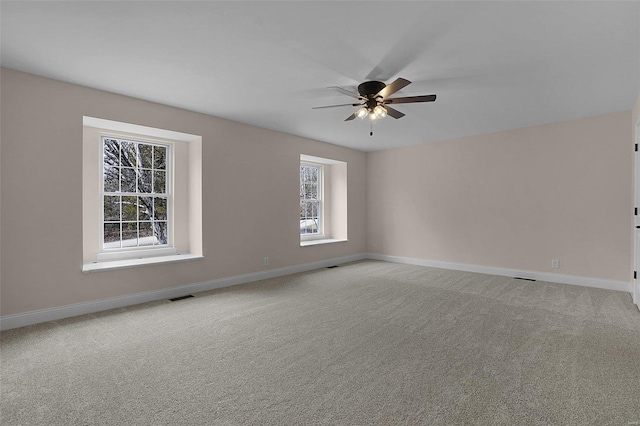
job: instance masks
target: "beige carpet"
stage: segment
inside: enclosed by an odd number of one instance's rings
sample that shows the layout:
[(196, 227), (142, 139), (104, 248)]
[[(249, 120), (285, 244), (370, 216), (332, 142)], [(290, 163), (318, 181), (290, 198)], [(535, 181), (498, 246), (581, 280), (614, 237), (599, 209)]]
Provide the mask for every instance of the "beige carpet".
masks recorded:
[(441, 425), (627, 425), (640, 423), (640, 314), (626, 293), (373, 261), (365, 261), (195, 295), (179, 302), (164, 301), (8, 331), (1, 335), (1, 421), (2, 425), (382, 425), (407, 424)]

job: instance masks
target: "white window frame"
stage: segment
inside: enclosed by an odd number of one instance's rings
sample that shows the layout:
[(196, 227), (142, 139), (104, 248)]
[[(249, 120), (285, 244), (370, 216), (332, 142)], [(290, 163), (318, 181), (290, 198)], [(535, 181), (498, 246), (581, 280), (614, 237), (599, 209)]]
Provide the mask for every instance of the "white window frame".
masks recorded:
[(304, 166), (310, 166), (318, 168), (318, 187), (317, 191), (318, 197), (317, 196), (318, 208), (318, 232), (310, 234), (300, 234), (300, 241), (307, 241), (321, 239), (325, 239), (325, 235), (324, 194), (324, 164), (306, 161), (300, 161), (300, 168)]
[[(161, 140), (145, 137), (126, 135), (115, 133), (106, 133), (100, 132), (100, 139), (101, 146), (100, 153), (99, 182), (100, 186), (99, 190), (100, 196), (99, 240), (100, 252), (96, 255), (99, 262), (141, 258), (176, 255), (177, 252), (174, 246), (173, 239), (174, 216), (173, 215), (173, 184), (174, 162), (173, 163), (174, 144), (165, 140)], [(151, 145), (162, 146), (167, 149), (166, 160), (166, 167), (165, 186), (167, 202), (167, 244), (155, 246), (146, 246), (124, 247), (109, 249), (104, 249), (104, 198), (105, 194), (104, 187), (104, 139), (115, 139)], [(140, 193), (126, 193), (118, 192), (123, 196), (140, 196)]]

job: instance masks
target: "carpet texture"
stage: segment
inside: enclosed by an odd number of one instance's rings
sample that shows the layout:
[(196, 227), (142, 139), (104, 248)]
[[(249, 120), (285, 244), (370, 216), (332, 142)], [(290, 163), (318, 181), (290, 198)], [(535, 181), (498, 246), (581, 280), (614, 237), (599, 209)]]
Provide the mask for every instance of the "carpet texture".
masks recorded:
[(408, 424), (441, 425), (627, 425), (640, 423), (640, 314), (626, 293), (574, 286), (516, 280), (504, 277), (364, 260), (331, 269), (323, 269), (202, 293), (178, 302), (161, 301), (7, 331), (1, 334), (1, 424), (10, 425), (383, 425)]

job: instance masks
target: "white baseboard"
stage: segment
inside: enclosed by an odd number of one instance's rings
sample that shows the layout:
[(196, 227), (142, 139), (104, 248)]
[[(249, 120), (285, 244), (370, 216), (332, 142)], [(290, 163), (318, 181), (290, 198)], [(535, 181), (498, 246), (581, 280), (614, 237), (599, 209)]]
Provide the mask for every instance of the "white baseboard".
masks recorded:
[(541, 281), (590, 287), (627, 292), (632, 292), (631, 282), (618, 281), (576, 276), (465, 264), (445, 262), (370, 253), (348, 256), (254, 273), (223, 278), (176, 287), (101, 300), (74, 304), (10, 315), (0, 317), (0, 330), (5, 330), (92, 313), (154, 301), (172, 298), (194, 293), (292, 274), (365, 259), (370, 259), (446, 269), (480, 273), (503, 276), (527, 278)]
[(92, 313), (154, 301), (183, 296), (189, 294), (261, 280), (322, 268), (328, 266), (361, 260), (366, 258), (366, 254), (359, 254), (315, 262), (242, 275), (223, 278), (176, 287), (89, 302), (80, 303), (4, 316), (0, 317), (0, 330), (5, 330)]
[(538, 281), (584, 286), (617, 291), (632, 292), (631, 282), (617, 281), (587, 277), (531, 271), (466, 264), (411, 258), (370, 253), (366, 257), (370, 259), (438, 268), (471, 272), (494, 275), (534, 279)]

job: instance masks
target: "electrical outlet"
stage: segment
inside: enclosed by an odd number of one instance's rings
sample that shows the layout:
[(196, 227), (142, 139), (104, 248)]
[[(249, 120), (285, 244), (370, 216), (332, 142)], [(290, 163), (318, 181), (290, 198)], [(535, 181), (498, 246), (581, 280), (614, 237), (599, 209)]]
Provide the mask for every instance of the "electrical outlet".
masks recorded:
[(263, 260), (263, 265), (265, 265), (265, 266), (269, 264), (269, 257), (267, 257), (265, 256)]
[(551, 266), (551, 267), (555, 269), (559, 268), (559, 260), (557, 259), (552, 259)]

